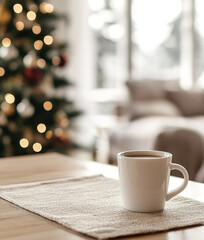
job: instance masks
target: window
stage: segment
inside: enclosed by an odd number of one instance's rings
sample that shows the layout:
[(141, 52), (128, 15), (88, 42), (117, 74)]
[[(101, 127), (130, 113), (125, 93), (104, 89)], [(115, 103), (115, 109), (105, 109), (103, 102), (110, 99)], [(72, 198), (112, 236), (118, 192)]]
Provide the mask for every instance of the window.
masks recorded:
[(89, 19), (89, 24), (94, 31), (95, 35), (95, 40), (97, 44), (96, 56), (97, 62), (97, 67), (96, 65), (97, 73), (97, 78), (96, 87), (103, 88), (109, 88), (117, 86), (121, 83), (124, 78), (125, 70), (124, 65), (125, 61), (123, 57), (123, 41), (125, 33), (124, 22), (124, 13), (125, 1), (121, 0), (88, 0), (89, 5), (91, 12)]
[(132, 18), (131, 17), (132, 30), (131, 34), (132, 38), (132, 76), (135, 79), (145, 79), (143, 78), (152, 79), (150, 78), (159, 79), (178, 79), (179, 73), (180, 44), (180, 32), (181, 6), (181, 0), (153, 0), (155, 1), (147, 0), (132, 0), (131, 8)]
[(203, 14), (204, 4), (204, 0), (125, 0), (89, 0), (89, 4), (91, 11), (89, 22), (95, 33), (95, 39), (98, 43), (97, 58), (97, 87), (101, 88), (106, 87), (117, 87), (123, 82), (130, 78), (137, 80), (140, 79), (161, 79), (165, 80), (172, 79), (178, 79), (184, 88), (190, 88), (194, 84), (204, 85), (204, 24), (203, 26), (204, 19)]

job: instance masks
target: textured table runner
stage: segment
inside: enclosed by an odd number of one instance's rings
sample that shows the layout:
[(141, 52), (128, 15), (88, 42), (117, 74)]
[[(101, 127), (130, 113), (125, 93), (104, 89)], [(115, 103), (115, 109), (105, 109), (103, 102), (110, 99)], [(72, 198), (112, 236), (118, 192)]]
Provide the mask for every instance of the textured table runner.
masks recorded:
[(204, 223), (204, 204), (194, 200), (182, 197), (176, 197), (166, 203), (165, 210), (153, 213), (136, 213), (123, 209), (120, 198), (119, 181), (110, 179), (100, 175), (88, 177), (56, 180), (34, 183), (11, 185), (0, 187), (0, 197), (23, 208), (59, 223), (71, 229), (99, 239), (105, 239), (109, 238), (155, 232), (195, 225), (199, 225)]

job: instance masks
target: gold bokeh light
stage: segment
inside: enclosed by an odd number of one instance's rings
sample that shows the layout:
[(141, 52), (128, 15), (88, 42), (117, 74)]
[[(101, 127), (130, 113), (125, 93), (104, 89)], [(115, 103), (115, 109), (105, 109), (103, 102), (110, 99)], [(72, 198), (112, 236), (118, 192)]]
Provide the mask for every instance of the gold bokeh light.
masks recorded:
[(53, 134), (52, 130), (48, 130), (45, 135), (45, 136), (47, 139), (51, 139), (53, 135)]
[(47, 45), (51, 45), (53, 42), (53, 37), (49, 35), (46, 35), (44, 38), (44, 43)]
[(39, 24), (35, 24), (32, 28), (33, 33), (37, 35), (38, 34), (41, 32), (41, 28)]
[(17, 30), (22, 31), (24, 28), (24, 23), (22, 21), (18, 21), (17, 23), (16, 21), (16, 26)]
[(13, 94), (9, 93), (8, 92), (5, 96), (5, 99), (7, 103), (11, 104), (15, 102), (15, 98)]
[(45, 60), (41, 58), (42, 59), (38, 59), (37, 62), (37, 66), (40, 68), (44, 68), (46, 64)]
[(37, 128), (38, 132), (43, 133), (46, 131), (46, 127), (45, 124), (41, 123), (37, 125)]
[(42, 2), (40, 5), (40, 10), (42, 13), (46, 13), (46, 5), (47, 3), (46, 2)]
[(29, 142), (26, 138), (22, 138), (19, 142), (21, 147), (23, 148), (27, 148), (29, 146)]
[(54, 9), (53, 5), (52, 4), (48, 4), (47, 3), (46, 8), (47, 13), (52, 13)]
[(53, 5), (46, 2), (42, 2), (40, 5), (40, 11), (45, 14), (48, 13), (52, 13), (54, 9)]
[(29, 11), (28, 13), (27, 11), (27, 16), (28, 20), (33, 21), (36, 19), (36, 13), (33, 11)]
[(0, 67), (0, 77), (4, 76), (5, 73), (5, 69), (2, 67)]
[(50, 111), (53, 107), (52, 103), (49, 101), (45, 101), (47, 102), (44, 102), (43, 106), (46, 111)]
[(23, 9), (22, 5), (18, 3), (14, 5), (13, 8), (14, 12), (17, 13), (21, 13)]
[(34, 42), (34, 48), (37, 50), (41, 50), (43, 46), (43, 42), (40, 40), (38, 40)]
[(11, 43), (11, 40), (8, 38), (3, 38), (2, 41), (2, 45), (5, 47), (10, 47)]
[(36, 152), (40, 152), (42, 149), (42, 145), (39, 143), (34, 143), (33, 146), (33, 150)]
[(55, 55), (52, 59), (52, 61), (53, 65), (58, 66), (60, 63), (60, 57), (56, 56)]

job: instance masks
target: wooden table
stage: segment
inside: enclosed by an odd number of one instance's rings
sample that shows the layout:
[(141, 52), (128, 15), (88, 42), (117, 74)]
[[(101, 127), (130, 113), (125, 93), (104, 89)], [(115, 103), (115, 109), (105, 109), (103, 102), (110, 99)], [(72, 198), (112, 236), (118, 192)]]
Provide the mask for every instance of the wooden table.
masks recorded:
[[(30, 182), (60, 178), (82, 176), (101, 173), (107, 177), (118, 178), (117, 167), (112, 166), (90, 161), (73, 159), (63, 155), (55, 153), (51, 153), (47, 154), (40, 154), (27, 156), (4, 158), (0, 159), (0, 185)], [(54, 222), (32, 213), (14, 205), (0, 198), (0, 240), (32, 240), (36, 239), (45, 240), (65, 240), (94, 239), (68, 229)], [(153, 234), (122, 238), (120, 239), (155, 240), (197, 240), (204, 239), (204, 226), (197, 226), (188, 228)], [(193, 182), (189, 182), (188, 186), (184, 192), (181, 195), (199, 200), (204, 202), (204, 184)], [(180, 183), (181, 179), (172, 177), (170, 181), (171, 188)]]

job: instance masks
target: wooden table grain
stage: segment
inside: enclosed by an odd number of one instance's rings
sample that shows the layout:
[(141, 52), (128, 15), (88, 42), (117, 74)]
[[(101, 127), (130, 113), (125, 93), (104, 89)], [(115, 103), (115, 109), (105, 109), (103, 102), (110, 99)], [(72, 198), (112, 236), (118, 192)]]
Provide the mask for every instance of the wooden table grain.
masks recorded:
[[(98, 174), (102, 174), (108, 177), (118, 178), (118, 172), (117, 167), (90, 161), (73, 159), (67, 156), (56, 153), (48, 153), (46, 154), (38, 154), (34, 155), (4, 158), (0, 158), (0, 185), (32, 182), (69, 177), (77, 177)], [(68, 229), (54, 222), (16, 206), (0, 198), (0, 240), (7, 240), (71, 240), (94, 239)], [(204, 240), (204, 226), (194, 226), (196, 227), (185, 228), (177, 230), (173, 230), (165, 232), (120, 238), (120, 239), (139, 240)], [(194, 182), (190, 181), (185, 191), (183, 191), (181, 195), (202, 201), (204, 202), (204, 184)], [(171, 177), (170, 184), (170, 188), (173, 188), (179, 184), (182, 180), (182, 179)]]

